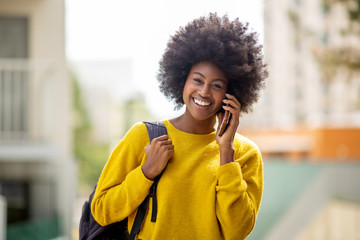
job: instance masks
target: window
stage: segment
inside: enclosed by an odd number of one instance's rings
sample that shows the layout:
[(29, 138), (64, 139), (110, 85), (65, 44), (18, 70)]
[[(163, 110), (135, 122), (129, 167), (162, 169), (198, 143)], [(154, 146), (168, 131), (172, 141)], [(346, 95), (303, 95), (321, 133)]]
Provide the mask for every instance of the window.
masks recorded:
[(18, 18), (4, 17), (0, 16), (0, 140), (9, 139), (16, 139), (23, 138), (27, 129), (27, 107), (28, 99), (27, 88), (28, 72), (25, 59), (28, 57), (28, 20), (25, 18)]
[(0, 181), (0, 194), (6, 198), (7, 202), (7, 223), (10, 224), (30, 219), (29, 218), (29, 184), (25, 182), (19, 181)]

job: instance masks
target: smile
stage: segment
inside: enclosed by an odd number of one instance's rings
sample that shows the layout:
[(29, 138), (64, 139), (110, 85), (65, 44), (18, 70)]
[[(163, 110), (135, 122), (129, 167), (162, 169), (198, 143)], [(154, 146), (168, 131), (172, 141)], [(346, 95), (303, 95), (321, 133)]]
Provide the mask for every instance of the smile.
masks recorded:
[(198, 99), (194, 98), (194, 102), (198, 105), (203, 106), (205, 107), (210, 105), (212, 103), (202, 101)]

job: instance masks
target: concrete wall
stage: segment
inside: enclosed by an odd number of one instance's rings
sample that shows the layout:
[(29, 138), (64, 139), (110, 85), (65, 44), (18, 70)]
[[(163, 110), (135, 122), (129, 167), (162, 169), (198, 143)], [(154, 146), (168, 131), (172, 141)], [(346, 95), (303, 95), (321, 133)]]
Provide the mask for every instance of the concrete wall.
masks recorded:
[(6, 238), (6, 199), (2, 196), (0, 194), (0, 240), (5, 240)]
[[(62, 0), (53, 0), (49, 1), (39, 0), (2, 0), (0, 3), (0, 15), (12, 17), (27, 17), (29, 20), (29, 58), (43, 69), (34, 77), (38, 79), (38, 83), (44, 90), (46, 100), (42, 102), (42, 107), (46, 110), (42, 117), (44, 118), (44, 123), (41, 130), (42, 130), (47, 141), (50, 141), (68, 154), (71, 152), (70, 146), (71, 132), (70, 133), (71, 122), (70, 113), (71, 93), (70, 84), (68, 80), (67, 73), (65, 51), (65, 2)], [(30, 111), (37, 111), (37, 108)]]
[(74, 160), (72, 154), (72, 130), (71, 117), (72, 113), (71, 106), (72, 89), (68, 78), (65, 51), (65, 0), (1, 0), (0, 5), (0, 15), (11, 17), (27, 17), (29, 24), (29, 47), (28, 59), (25, 59), (26, 63), (32, 66), (31, 75), (32, 84), (30, 101), (33, 103), (29, 111), (34, 120), (30, 123), (32, 132), (38, 133), (34, 137), (24, 142), (13, 142), (4, 144), (0, 143), (0, 150), (1, 178), (7, 180), (23, 180), (31, 182), (30, 191), (32, 205), (30, 211), (31, 218), (37, 218), (47, 215), (52, 212), (56, 213), (62, 218), (66, 235), (70, 236), (70, 232), (72, 216), (72, 207), (76, 184)]

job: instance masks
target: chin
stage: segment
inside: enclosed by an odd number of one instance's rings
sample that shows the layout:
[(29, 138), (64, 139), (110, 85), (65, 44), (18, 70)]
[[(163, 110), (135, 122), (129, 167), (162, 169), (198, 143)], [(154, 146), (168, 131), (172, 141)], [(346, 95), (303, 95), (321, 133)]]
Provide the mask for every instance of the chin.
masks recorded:
[(204, 116), (205, 115), (193, 115), (193, 117), (195, 120), (202, 121), (207, 121), (212, 120), (216, 117), (216, 113), (213, 114)]

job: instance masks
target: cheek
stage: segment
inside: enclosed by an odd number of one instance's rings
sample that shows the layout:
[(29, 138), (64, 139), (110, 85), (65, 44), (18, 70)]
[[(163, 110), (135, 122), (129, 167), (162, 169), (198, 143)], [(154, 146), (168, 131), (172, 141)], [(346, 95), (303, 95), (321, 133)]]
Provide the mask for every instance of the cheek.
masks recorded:
[(222, 92), (224, 93), (220, 93), (217, 95), (217, 99), (221, 102), (226, 98), (226, 92)]
[(187, 89), (187, 85), (185, 84), (183, 89), (182, 92), (182, 96), (184, 100), (185, 98), (188, 93), (187, 94), (188, 90)]
[(218, 108), (220, 109), (222, 105), (224, 105), (223, 101), (225, 98), (225, 91), (224, 93), (218, 94), (216, 97), (217, 101), (216, 102)]
[(189, 94), (190, 94), (189, 92), (189, 88), (185, 85), (182, 92), (182, 99), (183, 103), (187, 103), (188, 102)]
[(227, 97), (225, 96), (226, 92), (222, 92), (224, 93), (219, 94), (217, 98), (220, 105), (221, 105), (225, 104), (223, 102), (223, 100)]
[(186, 81), (183, 88), (182, 94), (183, 100), (186, 100), (191, 94), (194, 90), (191, 84), (192, 83), (190, 83), (187, 81)]

